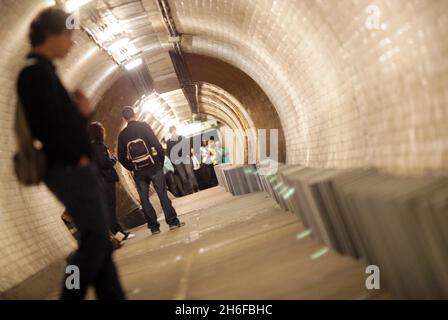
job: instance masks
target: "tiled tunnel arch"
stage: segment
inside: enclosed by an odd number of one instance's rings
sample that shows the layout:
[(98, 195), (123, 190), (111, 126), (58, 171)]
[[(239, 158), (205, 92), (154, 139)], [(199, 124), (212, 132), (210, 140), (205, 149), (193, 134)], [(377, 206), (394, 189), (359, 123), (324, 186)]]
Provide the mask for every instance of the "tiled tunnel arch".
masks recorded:
[[(255, 135), (257, 127), (241, 103), (233, 96), (228, 92), (217, 86), (209, 83), (199, 82), (199, 109), (201, 115), (210, 116), (220, 122), (219, 127), (225, 127), (231, 129), (237, 135), (239, 140), (244, 142), (244, 150), (247, 162), (247, 151), (251, 148), (255, 148), (256, 135)], [(97, 107), (98, 114), (95, 119), (105, 124), (106, 130), (111, 129), (107, 136), (108, 144), (112, 150), (116, 151), (117, 133), (117, 128), (121, 128), (126, 125), (121, 117), (120, 108), (127, 104), (119, 101), (112, 105), (107, 102), (115, 99), (109, 97), (116, 94), (116, 85), (118, 88), (130, 90), (118, 82), (109, 90), (104, 95), (105, 102), (101, 101)], [(127, 193), (137, 206), (137, 195), (135, 187), (123, 167), (119, 169), (122, 179), (122, 185), (127, 192), (122, 192), (120, 201), (127, 203), (126, 207), (121, 207), (122, 216), (133, 209), (134, 205), (125, 200)], [(166, 137), (170, 125), (163, 125), (152, 116), (139, 108), (141, 98), (135, 103), (129, 105), (136, 105), (137, 119), (148, 122), (154, 130), (160, 140)], [(175, 107), (169, 105), (169, 101), (165, 101), (160, 97), (165, 105), (175, 110)], [(245, 132), (250, 136), (245, 140)], [(119, 95), (126, 95), (130, 92), (126, 92)], [(254, 144), (249, 148), (249, 143)], [(220, 133), (224, 136), (224, 131)], [(279, 161), (284, 161), (284, 159), (279, 159)], [(284, 148), (284, 145), (279, 146)], [(178, 95), (183, 93), (179, 92)]]
[[(448, 47), (444, 37), (448, 28), (448, 2), (441, 0), (374, 1), (382, 13), (381, 19), (387, 26), (384, 31), (366, 28), (367, 10), (371, 0), (348, 0), (339, 2), (317, 1), (241, 0), (217, 1), (169, 0), (175, 21), (184, 38), (183, 49), (194, 57), (200, 55), (226, 63), (248, 75), (261, 88), (277, 112), (284, 134), (287, 164), (299, 163), (314, 167), (335, 167), (342, 168), (374, 165), (385, 171), (400, 174), (420, 174), (424, 172), (446, 172), (448, 168), (447, 92), (446, 88), (448, 61), (445, 57)], [(22, 189), (13, 176), (11, 158), (16, 146), (12, 132), (13, 107), (16, 100), (14, 87), (17, 73), (29, 48), (26, 44), (26, 33), (31, 18), (50, 1), (5, 1), (0, 2), (1, 17), (0, 44), (3, 54), (0, 64), (0, 128), (1, 132), (0, 167), (0, 292), (6, 292), (66, 255), (75, 245), (60, 219), (62, 208), (44, 187)], [(69, 88), (83, 87), (96, 105), (101, 106), (108, 89), (124, 81), (125, 73), (79, 29), (75, 34), (76, 46), (67, 60), (59, 64), (59, 72)], [(200, 75), (192, 63), (192, 73)], [(152, 0), (143, 0), (145, 6)]]
[[(174, 2), (175, 17), (181, 31), (192, 36), (187, 46), (192, 51), (219, 58), (242, 69), (259, 83), (277, 109), (286, 133), (287, 161), (293, 163), (298, 162), (316, 167), (333, 166), (341, 167), (375, 165), (390, 171), (403, 173), (420, 172), (437, 168), (446, 169), (446, 147), (437, 148), (435, 144), (442, 145), (444, 133), (443, 124), (442, 108), (434, 98), (430, 105), (411, 102), (441, 95), (441, 87), (422, 86), (420, 74), (430, 72), (423, 78), (436, 80), (446, 68), (446, 63), (438, 70), (428, 66), (435, 74), (421, 66), (415, 67), (414, 61), (423, 61), (429, 52), (436, 58), (441, 59), (446, 43), (436, 40), (446, 25), (442, 8), (446, 6), (441, 0), (432, 4), (410, 1), (404, 6), (397, 2), (380, 1), (375, 4), (384, 11), (382, 17), (389, 27), (385, 30), (373, 31), (366, 27), (368, 1), (346, 2), (337, 6), (322, 1), (312, 2), (295, 1), (281, 2), (262, 1), (228, 2), (220, 6), (218, 12), (210, 14), (208, 7), (194, 1)], [(438, 127), (432, 131), (437, 138), (431, 142), (421, 140), (425, 125), (408, 116), (423, 113), (429, 108)], [(422, 89), (409, 92), (398, 101), (395, 89), (404, 90), (413, 86)], [(439, 149), (430, 157), (423, 151), (427, 148)], [(404, 22), (404, 18), (421, 11), (411, 22)], [(410, 53), (409, 59), (403, 59), (398, 50)], [(424, 23), (431, 21), (440, 21), (438, 27)], [(388, 118), (402, 119), (392, 125)], [(423, 116), (420, 121), (428, 121), (430, 116)], [(395, 148), (397, 141), (403, 147)], [(401, 11), (401, 16), (392, 13)]]

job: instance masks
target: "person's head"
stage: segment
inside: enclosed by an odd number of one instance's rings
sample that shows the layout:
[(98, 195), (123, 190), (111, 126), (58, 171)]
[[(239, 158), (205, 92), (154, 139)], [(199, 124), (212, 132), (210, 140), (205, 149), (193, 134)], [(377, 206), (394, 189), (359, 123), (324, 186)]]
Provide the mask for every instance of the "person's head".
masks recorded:
[(172, 136), (176, 136), (177, 134), (177, 128), (175, 126), (171, 126), (169, 129), (169, 131)]
[(100, 143), (104, 143), (106, 136), (106, 131), (103, 125), (99, 122), (94, 122), (89, 125), (88, 130), (89, 137), (91, 142)]
[(122, 111), (122, 115), (125, 120), (129, 122), (130, 121), (135, 120), (135, 113), (133, 108), (129, 106), (125, 106)]
[(29, 34), (29, 38), (31, 45), (34, 50), (43, 50), (51, 58), (64, 58), (68, 53), (73, 44), (72, 37), (72, 30), (67, 28), (66, 23), (70, 15), (61, 9), (54, 7), (50, 7), (40, 12), (33, 20), (30, 26)]

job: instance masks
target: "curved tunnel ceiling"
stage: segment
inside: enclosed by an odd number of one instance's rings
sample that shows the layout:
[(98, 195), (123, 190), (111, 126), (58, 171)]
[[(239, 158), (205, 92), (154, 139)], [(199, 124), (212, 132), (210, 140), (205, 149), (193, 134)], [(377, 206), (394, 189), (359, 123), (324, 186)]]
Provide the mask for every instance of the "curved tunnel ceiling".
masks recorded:
[[(347, 1), (336, 9), (328, 3), (320, 1), (311, 2), (297, 1), (254, 1), (202, 2), (186, 1), (168, 1), (176, 25), (182, 36), (182, 48), (186, 51), (217, 58), (241, 69), (257, 82), (275, 106), (286, 134), (287, 162), (300, 162), (313, 166), (343, 166), (376, 165), (389, 170), (406, 172), (437, 166), (446, 166), (446, 153), (441, 153), (431, 161), (423, 156), (429, 146), (416, 140), (419, 124), (405, 115), (411, 111), (424, 112), (424, 104), (416, 104), (412, 101), (424, 100), (427, 95), (438, 95), (436, 89), (426, 86), (424, 90), (409, 91), (405, 98), (396, 101), (396, 90), (390, 84), (396, 84), (400, 90), (405, 90), (404, 86), (422, 86), (419, 75), (429, 82), (440, 72), (430, 66), (415, 68), (415, 61), (425, 60), (431, 51), (435, 58), (442, 57), (446, 44), (438, 40), (444, 25), (423, 25), (427, 20), (443, 21), (445, 3), (437, 1), (422, 12), (423, 2), (409, 1), (404, 7), (400, 1), (390, 2), (379, 1), (378, 6), (383, 9), (383, 17), (389, 27), (385, 30), (369, 30), (365, 24), (368, 1)], [(160, 54), (160, 59), (149, 63), (162, 89), (164, 81), (172, 81), (165, 87), (176, 87), (173, 71), (164, 53), (170, 46), (153, 1), (140, 1), (147, 12), (155, 33), (155, 37), (137, 38), (147, 56)], [(391, 123), (379, 121), (370, 113), (372, 109), (385, 109), (388, 104), (396, 106), (383, 111), (386, 117), (403, 117), (400, 129), (411, 128), (413, 133), (404, 136)], [(402, 22), (398, 16), (390, 13), (398, 10), (405, 15), (420, 12), (413, 24)], [(113, 12), (118, 14), (130, 5), (123, 1), (111, 1)], [(409, 149), (413, 144), (413, 158), (405, 165), (394, 159), (408, 157)], [(433, 136), (441, 138), (445, 135), (439, 118), (433, 118), (439, 124)], [(393, 151), (396, 140), (407, 146), (400, 151)], [(412, 52), (408, 59), (402, 59), (400, 52)], [(436, 101), (429, 103), (436, 108)], [(326, 146), (326, 151), (322, 151), (321, 145)]]
[[(177, 27), (183, 35), (182, 48), (186, 51), (210, 56), (229, 63), (244, 71), (260, 85), (276, 109), (286, 136), (287, 162), (300, 162), (313, 166), (340, 166), (375, 165), (389, 170), (404, 171), (446, 166), (446, 153), (439, 148), (437, 157), (425, 160), (425, 151), (429, 147), (436, 148), (436, 142), (429, 146), (418, 141), (419, 123), (407, 116), (411, 110), (424, 113), (424, 104), (416, 104), (412, 101), (424, 101), (428, 95), (438, 96), (437, 89), (426, 86), (423, 90), (409, 91), (406, 97), (397, 102), (395, 92), (387, 83), (395, 83), (401, 91), (411, 86), (424, 86), (419, 79), (437, 79), (437, 69), (414, 68), (416, 59), (423, 60), (430, 50), (437, 59), (444, 51), (444, 42), (436, 41), (440, 33), (427, 31), (419, 23), (399, 25), (399, 20), (387, 13), (403, 8), (398, 1), (386, 4), (384, 18), (391, 28), (374, 32), (365, 27), (365, 9), (368, 3), (348, 1), (343, 15), (324, 2), (289, 1), (285, 2), (262, 1), (234, 1), (204, 6), (194, 1), (168, 1)], [(179, 89), (174, 70), (168, 58), (167, 51), (170, 47), (157, 6), (152, 0), (141, 1), (106, 1), (114, 14), (124, 20), (129, 28), (135, 27), (133, 37), (145, 56), (157, 60), (145, 61), (160, 93)], [(61, 73), (70, 88), (82, 85), (96, 103), (107, 87), (125, 71), (116, 67), (105, 52), (94, 49), (94, 45), (82, 31), (76, 31), (77, 46), (68, 60), (61, 64)], [(381, 108), (384, 104), (397, 106), (383, 112), (391, 117), (403, 117), (401, 128), (412, 128), (408, 135), (399, 134), (395, 124), (376, 120), (369, 110)], [(438, 2), (418, 17), (422, 23), (432, 16), (436, 21), (442, 19), (443, 5)], [(445, 132), (439, 118), (432, 119), (439, 124), (434, 135), (440, 142)], [(142, 27), (142, 13), (138, 8), (146, 10), (151, 29)], [(404, 9), (410, 12), (418, 10), (420, 2), (410, 1)], [(409, 147), (414, 154), (405, 166), (396, 159), (409, 156)], [(404, 50), (413, 53), (409, 59), (397, 59)], [(35, 2), (27, 10), (30, 17), (38, 10)], [(399, 141), (407, 147), (395, 152), (394, 142)], [(384, 77), (381, 84), (376, 81), (379, 74)], [(323, 153), (318, 145), (325, 145), (327, 150)], [(342, 19), (353, 23), (337, 24)], [(151, 36), (142, 34), (150, 30), (154, 32)], [(436, 109), (438, 101), (429, 101)]]
[[(198, 83), (199, 90), (198, 97), (200, 107), (199, 111), (199, 115), (207, 115), (218, 118), (224, 124), (235, 130), (255, 130), (256, 128), (250, 116), (245, 109), (237, 99), (226, 91), (212, 84), (206, 83)], [(165, 137), (171, 125), (176, 124), (170, 122), (160, 121), (160, 117), (154, 116), (154, 113), (162, 109), (167, 110), (162, 114), (165, 116), (170, 114), (180, 122), (194, 119), (189, 112), (187, 117), (185, 114), (184, 109), (188, 108), (187, 102), (180, 89), (158, 95), (155, 91), (148, 96), (143, 96), (133, 104), (136, 108), (137, 116), (140, 120), (148, 122), (153, 128), (156, 134), (161, 139)], [(145, 104), (148, 100), (155, 104), (153, 110), (146, 110)]]
[[(234, 117), (238, 124), (238, 128), (245, 130), (255, 129), (256, 128), (250, 116), (247, 112), (242, 104), (233, 96), (223, 89), (215, 85), (208, 83), (199, 83), (199, 97), (200, 101), (206, 105), (209, 103), (213, 104), (219, 109), (226, 110)], [(208, 113), (213, 115), (213, 109)], [(200, 112), (202, 111), (200, 108)]]
[[(448, 30), (448, 2), (441, 0), (376, 0), (384, 28), (375, 29), (367, 25), (369, 0), (322, 1), (234, 0), (168, 0), (173, 20), (182, 36), (180, 44), (190, 68), (193, 80), (212, 84), (225, 90), (243, 105), (257, 128), (272, 117), (271, 106), (275, 110), (285, 137), (286, 163), (315, 167), (349, 167), (372, 166), (397, 174), (420, 174), (424, 172), (448, 172), (447, 94), (448, 72), (448, 43), (445, 38)], [(11, 158), (16, 146), (11, 129), (15, 100), (15, 78), (29, 49), (26, 39), (30, 21), (39, 11), (53, 1), (5, 0), (0, 2), (1, 17), (0, 44), (2, 55), (0, 62), (0, 124), (3, 131), (0, 156), (2, 163), (0, 169), (1, 183), (0, 208), (2, 212), (1, 235), (0, 292), (11, 288), (63, 256), (75, 245), (59, 219), (63, 209), (44, 187), (21, 189), (13, 174)], [(83, 29), (74, 32), (76, 44), (70, 56), (58, 65), (59, 72), (69, 88), (82, 87), (98, 107), (98, 116), (110, 117), (109, 138), (114, 139), (121, 122), (118, 106), (131, 105), (143, 95), (129, 82), (127, 70), (117, 65), (108, 53), (98, 47)], [(176, 40), (169, 37), (155, 0), (100, 0), (91, 2), (114, 13), (130, 31), (128, 35), (141, 52), (145, 65), (152, 79), (152, 86), (161, 94), (181, 89), (168, 53)], [(259, 86), (249, 88), (258, 94), (246, 95), (231, 84), (231, 79), (241, 87), (246, 81), (238, 76), (225, 79), (226, 75), (208, 74), (206, 69), (215, 70), (215, 65), (225, 63), (249, 77)], [(214, 114), (224, 120), (224, 109)], [(114, 127), (113, 118), (120, 122)], [(12, 250), (9, 243), (16, 243)], [(115, 94), (104, 94), (115, 90)]]
[[(370, 30), (365, 26), (367, 1), (348, 1), (337, 10), (325, 2), (252, 0), (209, 3), (185, 0), (181, 1), (168, 1), (177, 27), (183, 35), (182, 48), (186, 51), (210, 56), (229, 63), (244, 71), (259, 84), (277, 110), (284, 131), (287, 150), (287, 163), (299, 162), (313, 166), (343, 166), (376, 165), (388, 170), (404, 172), (427, 169), (431, 167), (447, 168), (445, 147), (439, 148), (445, 139), (444, 121), (434, 113), (430, 119), (437, 123), (431, 144), (418, 140), (421, 124), (407, 114), (423, 112), (429, 106), (437, 109), (440, 102), (434, 99), (427, 101), (428, 96), (440, 96), (437, 87), (427, 86), (437, 80), (444, 67), (434, 68), (432, 64), (419, 65), (414, 61), (424, 61), (431, 54), (433, 62), (441, 58), (446, 47), (445, 41), (437, 41), (443, 29), (443, 24), (422, 24), (428, 21), (443, 21), (445, 4), (439, 1), (421, 11), (424, 2), (408, 1), (404, 7), (400, 1), (377, 3), (384, 12), (383, 18), (389, 27), (385, 30)], [(168, 62), (166, 53), (170, 46), (156, 3), (151, 0), (139, 1), (105, 1), (115, 15), (123, 19), (135, 34), (130, 35), (147, 57), (161, 55), (158, 60), (147, 62), (151, 74), (155, 76), (157, 86), (164, 92), (163, 88), (179, 89), (172, 66)], [(116, 67), (105, 52), (94, 49), (94, 45), (82, 31), (76, 31), (76, 47), (69, 59), (60, 65), (62, 75), (69, 87), (83, 86), (96, 103), (105, 89), (125, 71)], [(29, 20), (21, 18), (13, 29), (21, 29), (24, 36), (29, 21), (42, 5), (33, 1), (24, 1), (22, 14)], [(389, 14), (397, 10), (406, 14), (420, 11), (413, 24), (402, 23), (399, 17)], [(149, 30), (142, 25), (142, 13), (138, 8), (145, 10), (154, 35), (142, 34)], [(5, 44), (6, 52), (18, 52), (7, 48), (16, 46), (25, 51), (27, 47), (17, 44), (18, 37)], [(383, 118), (402, 117), (401, 126), (380, 120)], [(438, 155), (430, 159), (425, 156), (427, 148), (432, 148)], [(397, 91), (407, 93), (399, 102), (396, 98)], [(410, 52), (409, 59), (401, 59), (401, 52)], [(383, 110), (383, 115), (372, 115), (371, 110)], [(395, 145), (396, 141), (405, 146), (396, 152)], [(409, 158), (405, 165), (398, 158)], [(408, 90), (412, 85), (423, 90)], [(409, 134), (403, 135), (400, 130), (408, 130)], [(321, 144), (327, 149), (322, 151)]]

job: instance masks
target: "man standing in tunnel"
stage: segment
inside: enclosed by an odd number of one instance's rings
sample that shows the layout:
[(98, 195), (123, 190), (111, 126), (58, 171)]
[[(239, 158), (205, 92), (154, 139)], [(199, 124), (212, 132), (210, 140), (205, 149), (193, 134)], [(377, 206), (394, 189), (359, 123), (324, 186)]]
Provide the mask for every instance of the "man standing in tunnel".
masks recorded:
[(182, 181), (183, 186), (187, 194), (199, 191), (198, 183), (194, 174), (193, 166), (191, 162), (190, 155), (191, 145), (190, 140), (186, 138), (177, 134), (177, 129), (175, 126), (171, 126), (169, 129), (171, 136), (167, 143), (167, 155), (170, 160), (174, 165), (176, 171), (180, 177)]
[(171, 230), (184, 226), (186, 224), (178, 220), (176, 212), (167, 194), (165, 178), (163, 172), (163, 166), (165, 158), (165, 153), (161, 145), (150, 126), (145, 122), (137, 121), (132, 107), (127, 106), (123, 108), (122, 117), (127, 121), (127, 125), (120, 133), (118, 139), (118, 158), (120, 163), (128, 170), (133, 172), (134, 179), (146, 220), (153, 235), (160, 233), (160, 225), (155, 211), (149, 200), (149, 184), (152, 182), (160, 200), (165, 217), (166, 222)]
[(74, 289), (64, 285), (61, 299), (83, 299), (89, 286), (94, 285), (98, 299), (125, 299), (112, 258), (112, 249), (109, 239), (107, 216), (105, 206), (100, 200), (99, 188), (94, 167), (90, 160), (91, 152), (87, 131), (88, 120), (92, 112), (88, 99), (79, 91), (75, 92), (72, 99), (57, 75), (53, 60), (65, 58), (72, 46), (72, 31), (66, 28), (66, 22), (70, 15), (57, 8), (49, 8), (42, 11), (32, 22), (29, 34), (32, 50), (28, 56), (26, 65), (20, 73), (17, 85), (18, 95), (26, 117), (33, 138), (40, 141), (47, 160), (44, 182), (51, 191), (71, 214), (79, 233), (79, 249), (71, 256), (69, 264), (79, 269), (79, 288)]

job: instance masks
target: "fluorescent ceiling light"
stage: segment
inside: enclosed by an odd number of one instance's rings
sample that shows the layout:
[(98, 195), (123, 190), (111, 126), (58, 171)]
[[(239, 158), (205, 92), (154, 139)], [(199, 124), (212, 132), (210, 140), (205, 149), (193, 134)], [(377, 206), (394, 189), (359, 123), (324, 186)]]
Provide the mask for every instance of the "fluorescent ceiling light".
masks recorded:
[(127, 38), (123, 38), (121, 39), (116, 41), (110, 45), (108, 49), (111, 51), (124, 51), (130, 56), (134, 55), (134, 54), (138, 53), (138, 51), (134, 44)]
[(154, 99), (149, 99), (143, 104), (142, 109), (146, 112), (152, 113), (159, 107), (159, 103)]
[(116, 51), (126, 47), (130, 41), (128, 38), (122, 38), (124, 39), (120, 39), (112, 43), (108, 48), (108, 50), (112, 51)]
[(154, 116), (158, 119), (160, 119), (164, 117), (170, 113), (170, 109), (165, 106), (160, 106), (159, 110), (157, 110), (154, 114)]
[(67, 0), (65, 4), (65, 10), (69, 13), (71, 13), (75, 11), (86, 4), (90, 2), (92, 0)]
[(160, 121), (161, 123), (165, 125), (173, 120), (172, 116), (169, 114), (167, 114), (167, 115), (161, 118)]
[(122, 27), (120, 21), (117, 19), (111, 14), (108, 14), (104, 16), (103, 15), (102, 19), (105, 24), (106, 24), (108, 32), (112, 33), (113, 35), (117, 35), (124, 32)]
[(109, 13), (107, 13), (101, 17), (102, 23), (99, 24), (98, 29), (95, 33), (95, 35), (99, 42), (104, 43), (102, 44), (109, 42), (114, 39), (120, 34), (126, 33), (122, 26), (119, 20)]
[(120, 24), (117, 22), (118, 23), (114, 23), (108, 24), (108, 29), (113, 35), (117, 35), (124, 32)]
[(125, 67), (127, 70), (131, 70), (136, 68), (141, 65), (142, 65), (143, 61), (141, 58), (137, 58), (139, 59), (136, 59), (126, 64)]
[(193, 135), (197, 133), (202, 131), (203, 127), (203, 124), (200, 122), (193, 122), (195, 123), (191, 123), (184, 126), (179, 129), (178, 128), (179, 134), (186, 136)]
[(139, 52), (133, 43), (127, 38), (122, 38), (112, 43), (108, 48), (109, 53), (121, 64), (123, 62), (130, 59)]
[(166, 128), (167, 127), (170, 127), (174, 125), (177, 127), (178, 123), (176, 119), (172, 118), (170, 120), (165, 123)]
[(138, 50), (133, 43), (129, 43), (126, 48), (127, 54), (131, 56), (132, 56), (138, 53), (139, 52)]

